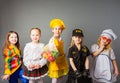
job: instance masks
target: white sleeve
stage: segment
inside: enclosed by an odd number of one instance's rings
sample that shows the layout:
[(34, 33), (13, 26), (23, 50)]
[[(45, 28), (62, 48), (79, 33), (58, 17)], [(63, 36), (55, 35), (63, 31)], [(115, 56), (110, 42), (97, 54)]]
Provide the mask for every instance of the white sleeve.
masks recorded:
[(48, 61), (44, 58), (42, 58), (39, 62), (40, 66), (43, 67), (47, 62)]
[(110, 52), (110, 56), (111, 60), (112, 60), (116, 59), (113, 49), (111, 48)]
[(41, 56), (43, 55), (41, 55), (43, 51), (44, 45), (45, 44), (42, 44), (41, 49), (41, 53), (40, 52), (41, 58), (41, 59), (38, 63), (38, 65), (39, 63), (42, 68), (47, 62), (47, 60), (46, 59)]
[(26, 45), (23, 52), (23, 63), (27, 68), (28, 70), (32, 71), (31, 67), (30, 69), (29, 66), (31, 63), (31, 61), (29, 53), (29, 45)]
[(93, 44), (91, 47), (91, 51), (92, 53), (98, 50), (98, 45), (97, 44)]

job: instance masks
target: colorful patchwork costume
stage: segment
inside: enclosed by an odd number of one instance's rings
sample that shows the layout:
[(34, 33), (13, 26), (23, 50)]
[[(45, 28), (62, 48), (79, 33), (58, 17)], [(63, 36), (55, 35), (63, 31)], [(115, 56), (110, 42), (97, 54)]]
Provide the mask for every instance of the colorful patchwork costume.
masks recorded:
[(23, 71), (23, 69), (21, 67), (22, 63), (22, 59), (20, 55), (20, 50), (19, 52), (18, 48), (13, 45), (10, 45), (8, 49), (5, 49), (4, 53), (5, 63), (5, 67), (4, 74), (10, 75), (10, 79), (9, 82), (12, 83), (18, 83), (18, 79), (19, 77), (22, 82), (23, 83), (28, 83), (28, 80), (22, 77)]

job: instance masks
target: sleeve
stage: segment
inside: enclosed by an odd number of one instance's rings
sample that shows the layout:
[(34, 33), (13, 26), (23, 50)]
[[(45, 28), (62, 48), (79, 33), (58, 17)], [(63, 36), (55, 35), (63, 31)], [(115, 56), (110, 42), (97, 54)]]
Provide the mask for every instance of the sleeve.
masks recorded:
[(91, 51), (92, 53), (98, 50), (98, 46), (99, 45), (95, 44), (91, 46)]
[(10, 69), (11, 65), (10, 66), (11, 62), (10, 64), (11, 56), (10, 58), (11, 51), (7, 49), (4, 51), (4, 74), (10, 75), (11, 73)]
[(42, 58), (39, 63), (42, 68), (47, 62), (48, 61), (44, 58)]
[(111, 60), (112, 60), (116, 59), (113, 49), (111, 48), (110, 52), (110, 56)]
[(72, 48), (69, 48), (68, 54), (68, 58), (73, 58), (72, 53)]
[(87, 51), (87, 56), (91, 55), (90, 54), (90, 51), (87, 46), (85, 46)]
[(31, 65), (31, 60), (29, 54), (29, 49), (30, 49), (28, 45), (26, 43), (26, 45), (23, 52), (23, 62), (25, 66), (26, 66), (28, 70), (32, 70), (33, 69), (29, 68), (30, 63)]
[(46, 59), (41, 56), (43, 55), (41, 55), (43, 51), (44, 45), (44, 43), (41, 47), (41, 54), (40, 53), (41, 57), (41, 61), (40, 59), (39, 63), (42, 68), (47, 62), (47, 60)]

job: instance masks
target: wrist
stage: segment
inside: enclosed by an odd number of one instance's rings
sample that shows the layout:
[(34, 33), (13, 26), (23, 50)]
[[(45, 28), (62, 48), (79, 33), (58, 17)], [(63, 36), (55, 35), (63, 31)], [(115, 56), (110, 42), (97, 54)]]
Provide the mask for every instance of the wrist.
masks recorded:
[(104, 49), (99, 49), (98, 51), (99, 55), (103, 50)]

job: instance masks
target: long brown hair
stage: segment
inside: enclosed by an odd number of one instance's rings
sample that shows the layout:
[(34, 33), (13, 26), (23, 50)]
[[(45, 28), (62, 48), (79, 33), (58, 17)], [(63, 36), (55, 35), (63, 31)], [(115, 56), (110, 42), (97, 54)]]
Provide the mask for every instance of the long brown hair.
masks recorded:
[(3, 48), (3, 53), (5, 49), (8, 49), (11, 43), (9, 41), (9, 36), (13, 33), (15, 33), (17, 36), (17, 41), (15, 45), (20, 51), (20, 49), (19, 36), (17, 32), (13, 31), (9, 31), (6, 35), (5, 42)]

